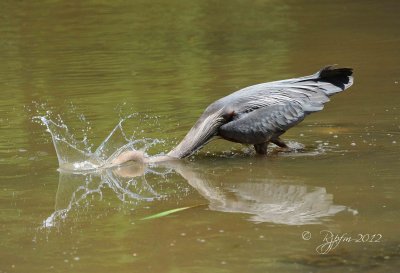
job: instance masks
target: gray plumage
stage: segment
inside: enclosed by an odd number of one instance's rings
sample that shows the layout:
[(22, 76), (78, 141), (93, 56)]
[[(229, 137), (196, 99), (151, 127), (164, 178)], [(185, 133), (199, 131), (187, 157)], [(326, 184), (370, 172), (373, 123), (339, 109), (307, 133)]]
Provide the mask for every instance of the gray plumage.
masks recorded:
[(209, 105), (196, 123), (179, 145), (171, 151), (168, 155), (173, 157), (182, 158), (190, 155), (207, 143), (213, 138), (218, 137), (235, 142), (254, 145), (257, 152), (265, 155), (269, 141), (282, 147), (286, 147), (285, 143), (279, 139), (280, 135), (303, 120), (308, 114), (322, 110), (325, 103), (329, 101), (329, 97), (348, 88), (353, 84), (352, 68), (336, 68), (329, 66), (310, 76), (266, 83), (249, 86), (220, 99)]

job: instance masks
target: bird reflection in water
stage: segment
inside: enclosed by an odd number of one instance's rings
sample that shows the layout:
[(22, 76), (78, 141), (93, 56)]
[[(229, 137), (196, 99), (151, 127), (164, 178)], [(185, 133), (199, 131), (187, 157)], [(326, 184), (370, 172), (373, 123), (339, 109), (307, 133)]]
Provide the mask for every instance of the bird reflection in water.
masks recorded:
[[(229, 181), (224, 181), (226, 168), (220, 168), (210, 167), (209, 163), (177, 161), (169, 161), (155, 166), (147, 165), (134, 162), (117, 168), (105, 169), (93, 173), (79, 174), (60, 172), (59, 183), (56, 199), (55, 212), (43, 222), (43, 227), (47, 228), (58, 226), (67, 219), (70, 213), (88, 204), (88, 200), (97, 195), (101, 198), (105, 189), (111, 189), (120, 202), (136, 206), (147, 206), (149, 202), (158, 202), (164, 198), (174, 198), (178, 199), (191, 198), (196, 192), (207, 200), (208, 208), (213, 211), (250, 214), (249, 221), (293, 225), (317, 224), (342, 211), (357, 212), (342, 205), (334, 205), (332, 194), (327, 193), (325, 187), (310, 187), (296, 181), (285, 180), (277, 173), (269, 169), (268, 178), (255, 178), (251, 171), (238, 165), (230, 170)], [(183, 186), (175, 182), (171, 183), (165, 182), (165, 175), (177, 175), (184, 178), (190, 186)]]

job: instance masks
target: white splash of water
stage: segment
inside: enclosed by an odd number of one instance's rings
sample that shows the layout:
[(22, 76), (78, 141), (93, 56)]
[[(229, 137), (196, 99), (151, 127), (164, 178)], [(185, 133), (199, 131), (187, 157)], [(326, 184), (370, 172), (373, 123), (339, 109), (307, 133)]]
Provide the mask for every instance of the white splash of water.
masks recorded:
[[(33, 120), (37, 121), (46, 127), (46, 131), (51, 135), (52, 140), (57, 156), (60, 169), (64, 171), (81, 172), (95, 171), (106, 166), (109, 166), (113, 159), (122, 153), (129, 150), (140, 150), (144, 152), (154, 145), (163, 142), (159, 140), (147, 138), (139, 139), (133, 139), (133, 136), (126, 135), (123, 124), (137, 115), (135, 114), (122, 118), (105, 139), (93, 153), (92, 149), (93, 145), (90, 144), (86, 132), (82, 141), (78, 141), (71, 132), (60, 116), (58, 115), (55, 121), (48, 117), (51, 113), (47, 111), (46, 115), (40, 116), (34, 116)], [(86, 120), (81, 114), (80, 120)]]

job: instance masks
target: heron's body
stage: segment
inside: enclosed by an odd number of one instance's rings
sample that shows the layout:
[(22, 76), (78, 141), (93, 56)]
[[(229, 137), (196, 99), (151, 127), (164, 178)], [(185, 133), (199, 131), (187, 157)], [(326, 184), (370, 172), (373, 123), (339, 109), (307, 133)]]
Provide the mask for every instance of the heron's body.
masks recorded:
[(246, 144), (253, 144), (257, 153), (266, 154), (268, 143), (272, 142), (282, 147), (287, 146), (278, 137), (303, 120), (308, 114), (322, 110), (325, 103), (329, 101), (329, 97), (350, 87), (353, 82), (352, 69), (327, 67), (312, 75), (304, 77), (259, 84), (244, 88), (218, 100), (208, 106), (204, 112), (179, 145), (167, 154), (171, 158), (184, 158), (198, 150), (214, 138), (221, 138), (231, 141)]

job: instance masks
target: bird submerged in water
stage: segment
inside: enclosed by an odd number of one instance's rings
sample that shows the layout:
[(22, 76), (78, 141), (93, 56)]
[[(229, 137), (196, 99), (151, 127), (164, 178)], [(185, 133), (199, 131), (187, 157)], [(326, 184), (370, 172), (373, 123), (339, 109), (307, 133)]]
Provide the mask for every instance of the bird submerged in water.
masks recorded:
[[(287, 149), (287, 145), (279, 138), (287, 130), (301, 122), (308, 114), (322, 110), (325, 103), (329, 101), (329, 97), (346, 89), (353, 84), (352, 68), (336, 68), (332, 66), (328, 66), (309, 76), (258, 84), (244, 88), (218, 100), (209, 105), (181, 142), (165, 156), (145, 158), (139, 161), (154, 162), (177, 158), (184, 158), (191, 155), (215, 138), (221, 138), (229, 141), (246, 144), (253, 144), (257, 154), (266, 154), (269, 142)], [(124, 154), (125, 158), (118, 160), (118, 163), (129, 160), (138, 160), (142, 156), (134, 152), (130, 154)]]

